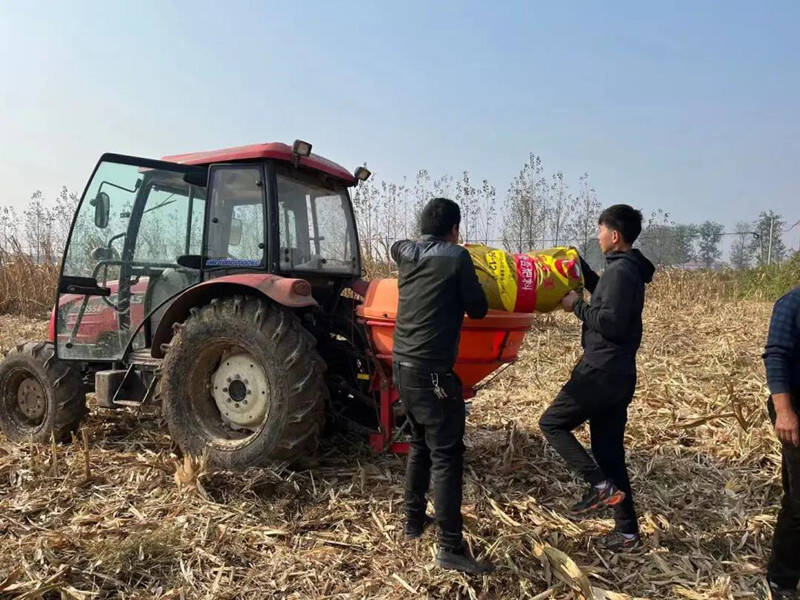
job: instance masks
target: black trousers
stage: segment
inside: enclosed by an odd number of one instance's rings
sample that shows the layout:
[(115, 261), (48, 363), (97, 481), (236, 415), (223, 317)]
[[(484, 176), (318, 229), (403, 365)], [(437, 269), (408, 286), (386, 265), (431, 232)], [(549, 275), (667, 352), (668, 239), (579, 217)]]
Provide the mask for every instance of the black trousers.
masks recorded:
[[(783, 493), (782, 506), (777, 519), (773, 541), (773, 551), (767, 569), (768, 578), (783, 587), (790, 588), (796, 587), (800, 581), (800, 448), (784, 444), (782, 448), (782, 475)], [(768, 408), (771, 420), (774, 425), (776, 417), (774, 406), (770, 397)], [(798, 395), (793, 395), (796, 402)], [(799, 408), (795, 401), (795, 409)]]
[[(432, 479), (436, 520), (440, 527), (439, 543), (446, 550), (460, 550), (463, 546), (461, 505), (462, 501), (465, 412), (461, 382), (453, 371), (430, 371), (394, 363), (394, 377), (400, 398), (404, 402), (412, 430), (406, 474), (405, 507), (407, 520), (422, 524), (427, 504), (426, 495)], [(435, 382), (447, 397), (439, 398), (435, 392)]]
[[(636, 383), (636, 376), (613, 374), (596, 369), (582, 361), (574, 368), (570, 379), (564, 386), (554, 401), (541, 417), (540, 426), (546, 438), (573, 471), (591, 484), (597, 484), (608, 479), (626, 494), (625, 500), (615, 507), (615, 528), (625, 533), (638, 533), (638, 523), (628, 474), (625, 461), (624, 434), (627, 421), (627, 409), (632, 399)], [(572, 430), (589, 421), (592, 457), (573, 435)]]

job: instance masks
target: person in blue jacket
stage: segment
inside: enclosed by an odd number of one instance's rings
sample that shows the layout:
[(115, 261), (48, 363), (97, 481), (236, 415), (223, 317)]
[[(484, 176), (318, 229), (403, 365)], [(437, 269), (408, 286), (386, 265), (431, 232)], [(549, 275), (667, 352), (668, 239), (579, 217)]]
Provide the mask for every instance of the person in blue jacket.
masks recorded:
[(782, 472), (783, 498), (774, 533), (772, 555), (767, 568), (767, 577), (773, 598), (783, 600), (798, 599), (797, 587), (800, 580), (800, 317), (800, 287), (797, 287), (778, 300), (773, 309), (765, 351), (763, 355), (769, 392), (768, 410), (777, 436), (782, 444)]

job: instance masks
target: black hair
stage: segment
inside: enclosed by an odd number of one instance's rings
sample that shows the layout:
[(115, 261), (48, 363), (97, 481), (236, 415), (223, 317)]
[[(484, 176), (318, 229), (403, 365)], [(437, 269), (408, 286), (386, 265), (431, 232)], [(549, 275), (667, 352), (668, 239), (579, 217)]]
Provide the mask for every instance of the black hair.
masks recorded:
[(446, 236), (451, 231), (454, 226), (460, 225), (461, 217), (460, 209), (458, 204), (447, 198), (438, 197), (430, 200), (424, 207), (419, 216), (420, 233), (442, 237)]
[(627, 244), (633, 244), (641, 233), (643, 218), (641, 212), (626, 204), (617, 204), (606, 208), (599, 216), (598, 223), (618, 232)]

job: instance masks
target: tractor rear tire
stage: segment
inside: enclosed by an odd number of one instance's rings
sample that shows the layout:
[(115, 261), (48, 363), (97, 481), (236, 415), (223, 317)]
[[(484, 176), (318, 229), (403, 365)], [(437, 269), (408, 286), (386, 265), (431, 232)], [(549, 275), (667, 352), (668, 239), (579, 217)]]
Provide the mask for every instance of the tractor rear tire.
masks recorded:
[[(163, 359), (159, 388), (165, 417), (171, 436), (184, 453), (196, 456), (206, 454), (210, 463), (221, 468), (242, 469), (281, 460), (293, 462), (307, 458), (316, 451), (325, 420), (325, 407), (328, 391), (324, 381), (325, 365), (315, 348), (316, 340), (301, 324), (295, 313), (284, 307), (250, 295), (211, 300), (210, 304), (192, 310), (185, 322), (174, 326), (174, 334)], [(257, 397), (263, 393), (267, 399), (264, 420), (244, 434), (223, 417), (224, 404), (220, 407), (215, 377), (229, 356), (248, 356), (244, 365), (245, 375), (232, 375), (244, 394), (247, 373), (260, 372), (264, 382), (253, 387)]]
[(48, 342), (27, 342), (10, 351), (0, 364), (0, 429), (11, 440), (21, 443), (29, 441), (40, 443), (50, 441), (52, 435), (58, 441), (68, 441), (72, 432), (76, 431), (87, 412), (86, 401), (86, 390), (79, 371), (69, 363), (56, 359), (53, 344)]

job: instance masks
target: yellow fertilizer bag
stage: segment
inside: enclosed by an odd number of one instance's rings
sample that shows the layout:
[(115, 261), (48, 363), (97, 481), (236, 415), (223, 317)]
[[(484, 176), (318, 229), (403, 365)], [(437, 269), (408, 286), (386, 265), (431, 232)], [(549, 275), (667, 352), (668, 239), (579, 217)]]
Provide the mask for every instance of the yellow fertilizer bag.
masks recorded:
[(561, 299), (570, 291), (583, 287), (583, 278), (578, 251), (571, 247), (560, 247), (517, 254), (479, 244), (466, 244), (480, 283), (486, 295), (489, 308), (514, 312), (549, 312), (560, 306)]

